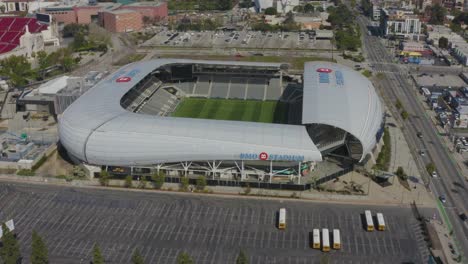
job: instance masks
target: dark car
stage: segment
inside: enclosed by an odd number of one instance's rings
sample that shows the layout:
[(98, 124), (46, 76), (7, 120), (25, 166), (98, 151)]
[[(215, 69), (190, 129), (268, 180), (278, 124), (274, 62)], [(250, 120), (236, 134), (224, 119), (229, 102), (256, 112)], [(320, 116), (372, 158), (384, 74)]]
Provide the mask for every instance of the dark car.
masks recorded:
[(461, 213), (459, 216), (462, 221), (467, 221), (468, 219), (467, 215), (465, 213)]
[(419, 138), (423, 138), (422, 132), (417, 132), (417, 137)]

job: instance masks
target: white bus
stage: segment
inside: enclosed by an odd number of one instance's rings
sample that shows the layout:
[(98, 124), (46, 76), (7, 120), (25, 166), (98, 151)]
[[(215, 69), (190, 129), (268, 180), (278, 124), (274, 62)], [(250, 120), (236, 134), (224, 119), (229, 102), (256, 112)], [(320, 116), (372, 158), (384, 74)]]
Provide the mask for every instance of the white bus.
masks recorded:
[(341, 243), (340, 234), (340, 230), (338, 229), (333, 229), (333, 249), (337, 249), (335, 250), (341, 249)]
[(286, 209), (284, 208), (280, 208), (279, 212), (278, 227), (279, 229), (284, 230), (286, 227)]
[(320, 249), (320, 233), (319, 229), (313, 229), (313, 243), (312, 248), (316, 249)]
[(330, 251), (330, 247), (329, 230), (327, 229), (322, 229), (322, 250), (323, 252), (327, 252)]
[(381, 213), (377, 213), (378, 230), (380, 231), (384, 231), (386, 229), (385, 222), (383, 216), (383, 214)]
[(371, 212), (370, 210), (366, 210), (365, 213), (366, 223), (366, 227), (367, 231), (374, 231), (374, 225), (372, 217)]

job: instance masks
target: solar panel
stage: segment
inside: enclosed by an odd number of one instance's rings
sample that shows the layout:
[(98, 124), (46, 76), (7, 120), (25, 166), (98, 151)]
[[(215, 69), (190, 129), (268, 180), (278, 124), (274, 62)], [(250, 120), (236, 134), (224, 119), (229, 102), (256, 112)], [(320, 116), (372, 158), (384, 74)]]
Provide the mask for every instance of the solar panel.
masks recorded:
[(329, 83), (329, 77), (328, 73), (321, 73), (317, 74), (319, 75), (319, 83)]
[(344, 85), (344, 79), (343, 75), (341, 71), (335, 71), (335, 76), (337, 85)]

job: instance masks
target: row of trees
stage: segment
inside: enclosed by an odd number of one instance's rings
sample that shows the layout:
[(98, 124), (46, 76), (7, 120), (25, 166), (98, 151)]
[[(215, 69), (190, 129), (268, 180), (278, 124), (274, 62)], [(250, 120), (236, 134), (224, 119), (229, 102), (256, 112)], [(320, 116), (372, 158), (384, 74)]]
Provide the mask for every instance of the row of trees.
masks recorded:
[[(162, 188), (164, 184), (166, 176), (164, 172), (160, 171), (161, 172), (154, 173), (151, 177), (151, 181), (153, 188), (158, 190)], [(198, 191), (204, 191), (207, 185), (207, 180), (205, 176), (199, 176), (196, 181), (195, 190)], [(109, 182), (111, 177), (107, 171), (103, 170), (100, 174), (99, 179), (101, 186), (109, 186)], [(188, 177), (181, 177), (180, 186), (180, 191), (188, 191), (190, 183)], [(129, 188), (136, 187), (133, 184), (133, 178), (130, 174), (124, 178), (124, 187)], [(139, 181), (137, 187), (143, 189), (147, 187), (148, 181), (143, 176)]]
[(344, 4), (341, 4), (336, 7), (331, 7), (327, 9), (329, 13), (328, 21), (331, 23), (333, 28), (335, 32), (335, 39), (338, 49), (342, 50), (357, 51), (361, 46), (361, 33), (359, 28), (355, 22), (355, 16), (351, 10)]
[(203, 19), (199, 21), (189, 21), (178, 24), (176, 29), (179, 31), (189, 31), (187, 30), (194, 31), (217, 30), (216, 29), (221, 26), (222, 26), (222, 23), (219, 23), (219, 22), (212, 19)]
[(301, 28), (299, 24), (295, 22), (294, 18), (294, 14), (292, 12), (288, 12), (286, 15), (285, 19), (282, 24), (276, 25), (271, 25), (264, 22), (261, 22), (254, 24), (251, 26), (252, 30), (260, 31), (265, 32), (289, 31), (296, 31), (301, 29), (299, 28)]
[(173, 11), (196, 10), (201, 11), (218, 10), (229, 10), (233, 8), (233, 0), (172, 0), (168, 2), (168, 9)]
[[(2, 227), (3, 235), (1, 239), (0, 256), (3, 264), (14, 264), (21, 263), (22, 257), (19, 243), (14, 234), (3, 223)], [(34, 229), (32, 235), (32, 240), (30, 262), (33, 264), (48, 264), (49, 262), (48, 250), (44, 241)], [(98, 244), (95, 244), (92, 252), (92, 264), (105, 264), (105, 259)], [(194, 260), (189, 254), (182, 252), (177, 257), (177, 264), (193, 264)], [(133, 252), (131, 260), (132, 264), (143, 264), (146, 262), (137, 247)], [(248, 264), (248, 257), (241, 249), (236, 260), (236, 264)]]
[(52, 53), (48, 54), (44, 51), (40, 51), (32, 55), (38, 60), (38, 67), (34, 70), (31, 64), (25, 56), (10, 56), (0, 61), (0, 75), (8, 77), (11, 84), (15, 87), (21, 87), (26, 85), (35, 80), (41, 80), (45, 78), (54, 71), (49, 68), (55, 66), (55, 72), (61, 73), (71, 71), (78, 62), (80, 60), (73, 57), (73, 52), (67, 48), (62, 48)]
[[(8, 229), (4, 223), (2, 226), (3, 235), (1, 239), (0, 256), (2, 263), (7, 264), (16, 264), (21, 262), (22, 258), (20, 247), (19, 243), (15, 236), (13, 232)], [(32, 248), (31, 252), (30, 261), (33, 264), (49, 264), (48, 254), (48, 250), (43, 240), (37, 232), (33, 229), (32, 236)]]
[(304, 5), (299, 5), (294, 7), (293, 10), (294, 11), (300, 13), (312, 13), (316, 11), (319, 12), (323, 12), (324, 10), (322, 6), (317, 6), (317, 8), (313, 5), (309, 3), (308, 3)]

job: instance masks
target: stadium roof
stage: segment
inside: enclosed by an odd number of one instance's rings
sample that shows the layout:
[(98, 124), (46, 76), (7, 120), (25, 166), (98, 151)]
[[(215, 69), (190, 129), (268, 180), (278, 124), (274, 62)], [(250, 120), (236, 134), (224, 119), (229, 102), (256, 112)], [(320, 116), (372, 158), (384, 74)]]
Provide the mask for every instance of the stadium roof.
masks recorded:
[(154, 116), (130, 112), (122, 108), (120, 104), (121, 98), (142, 79), (156, 69), (169, 64), (194, 64), (250, 66), (280, 68), (281, 64), (231, 61), (208, 61), (173, 59), (158, 59), (130, 64), (109, 76), (79, 98), (65, 111), (59, 121), (59, 133), (61, 142), (72, 156), (90, 164), (127, 166), (136, 165), (148, 165), (160, 163), (199, 160), (239, 160), (242, 154), (254, 154), (267, 153), (272, 157), (301, 157), (297, 160), (320, 161), (322, 157), (303, 126), (272, 124), (232, 121), (225, 121)]
[(350, 133), (360, 141), (363, 147), (363, 156), (370, 152), (376, 142), (376, 136), (381, 126), (383, 115), (383, 106), (371, 82), (360, 73), (348, 67), (334, 63), (322, 62), (307, 62), (304, 67), (304, 82), (303, 111), (302, 120), (303, 124), (325, 124), (340, 128)]

